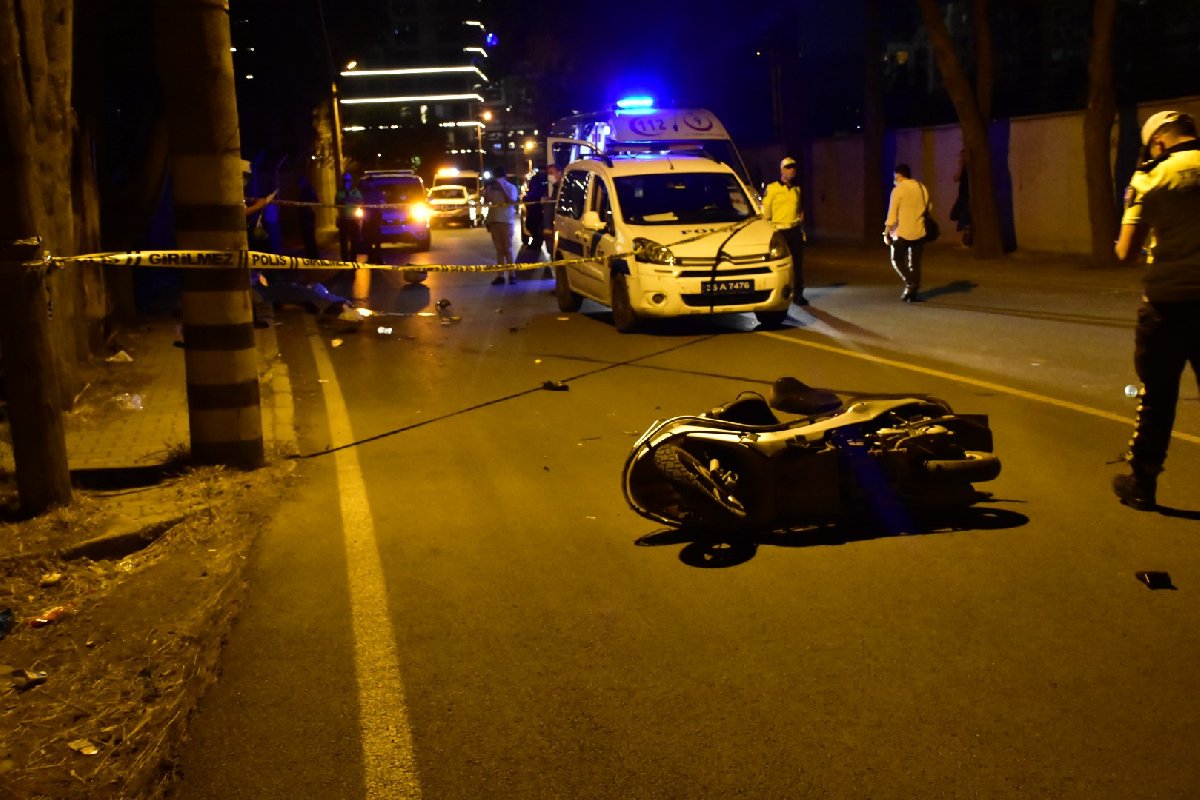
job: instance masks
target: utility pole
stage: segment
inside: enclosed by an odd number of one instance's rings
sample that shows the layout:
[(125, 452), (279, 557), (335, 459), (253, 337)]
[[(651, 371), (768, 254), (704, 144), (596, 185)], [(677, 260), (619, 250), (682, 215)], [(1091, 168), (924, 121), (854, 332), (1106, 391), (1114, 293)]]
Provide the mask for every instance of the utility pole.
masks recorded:
[[(154, 7), (158, 62), (165, 91), (169, 132), (169, 154), (179, 246), (184, 249), (242, 251), (247, 248), (239, 134), (227, 0), (155, 0)], [(198, 463), (257, 468), (264, 460), (256, 339), (254, 334), (249, 270), (245, 268), (185, 268), (181, 301), (192, 460)]]

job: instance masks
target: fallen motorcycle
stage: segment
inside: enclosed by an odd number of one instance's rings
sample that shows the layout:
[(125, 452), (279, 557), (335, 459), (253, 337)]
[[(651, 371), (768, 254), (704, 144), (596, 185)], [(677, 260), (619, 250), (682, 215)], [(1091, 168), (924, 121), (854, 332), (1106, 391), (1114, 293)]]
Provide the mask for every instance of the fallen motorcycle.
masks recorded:
[[(775, 381), (770, 402), (758, 392), (743, 392), (737, 399), (697, 416), (682, 416), (656, 421), (636, 442), (624, 465), (623, 486), (627, 502), (639, 515), (670, 526), (750, 530), (779, 529), (835, 520), (853, 512), (940, 512), (964, 509), (989, 496), (972, 485), (994, 479), (1001, 473), (986, 415), (956, 414), (946, 402), (930, 396), (875, 396), (851, 398), (845, 403), (833, 392), (812, 388), (791, 377)], [(775, 410), (798, 416), (783, 422)]]

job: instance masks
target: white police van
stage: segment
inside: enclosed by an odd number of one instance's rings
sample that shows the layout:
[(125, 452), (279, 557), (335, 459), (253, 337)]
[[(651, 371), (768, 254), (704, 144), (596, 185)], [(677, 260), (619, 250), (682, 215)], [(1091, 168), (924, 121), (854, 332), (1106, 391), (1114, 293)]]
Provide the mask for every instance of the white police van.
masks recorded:
[(794, 292), (792, 260), (783, 238), (772, 224), (759, 217), (749, 190), (729, 166), (704, 155), (638, 154), (588, 157), (569, 164), (564, 173), (555, 211), (554, 259), (575, 259), (573, 263), (556, 266), (555, 296), (561, 311), (576, 311), (585, 297), (611, 308), (615, 327), (622, 332), (634, 330), (641, 318), (753, 312), (765, 327), (781, 326), (787, 315)]

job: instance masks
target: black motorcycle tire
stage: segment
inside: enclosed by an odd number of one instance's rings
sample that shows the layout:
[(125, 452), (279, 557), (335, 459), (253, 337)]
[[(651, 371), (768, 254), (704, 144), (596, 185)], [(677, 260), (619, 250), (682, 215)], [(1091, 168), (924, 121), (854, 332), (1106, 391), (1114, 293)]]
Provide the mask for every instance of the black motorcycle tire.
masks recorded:
[(679, 489), (684, 498), (695, 506), (694, 510), (697, 515), (712, 522), (741, 522), (746, 520), (748, 515), (746, 509), (734, 499), (728, 498), (707, 468), (700, 460), (682, 448), (672, 444), (665, 444), (658, 447), (653, 454), (654, 465), (669, 481)]
[(970, 482), (980, 482), (992, 480), (1000, 474), (1001, 466), (1000, 459), (994, 454), (975, 451), (966, 451), (962, 459), (931, 459), (924, 462), (922, 466), (928, 472), (935, 475), (943, 475), (950, 476)]

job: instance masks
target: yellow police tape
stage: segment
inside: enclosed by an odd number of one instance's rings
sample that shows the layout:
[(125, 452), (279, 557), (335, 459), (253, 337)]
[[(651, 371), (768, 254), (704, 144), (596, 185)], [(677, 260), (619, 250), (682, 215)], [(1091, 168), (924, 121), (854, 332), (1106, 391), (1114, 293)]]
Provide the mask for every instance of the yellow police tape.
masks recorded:
[[(372, 269), (423, 272), (468, 272), (523, 271), (639, 256), (639, 251), (615, 253), (604, 256), (506, 264), (409, 264), (399, 265), (364, 263), (273, 254), (253, 251), (158, 250), (102, 253), (63, 257), (47, 256), (41, 263), (52, 268), (81, 263), (114, 266), (182, 268), (233, 268), (255, 270), (283, 270), (322, 269), (349, 270)], [(759, 218), (754, 218), (696, 234), (662, 247), (668, 248), (722, 233), (734, 233)]]
[(115, 266), (185, 268), (243, 268), (253, 270), (289, 270), (312, 269), (358, 270), (367, 269), (426, 272), (484, 272), (510, 270), (529, 270), (597, 261), (597, 259), (574, 258), (551, 261), (504, 264), (408, 264), (398, 265), (352, 262), (264, 253), (249, 250), (237, 251), (203, 251), (171, 250), (167, 251), (136, 251), (120, 253), (104, 253), (65, 257), (48, 257), (45, 262), (53, 266), (82, 263)]

